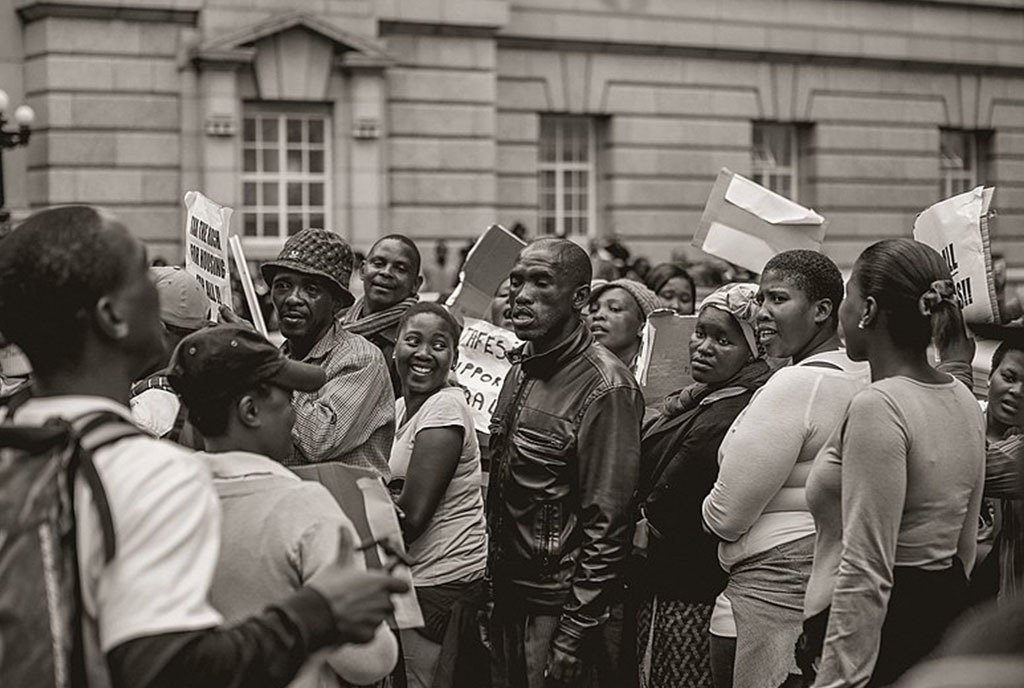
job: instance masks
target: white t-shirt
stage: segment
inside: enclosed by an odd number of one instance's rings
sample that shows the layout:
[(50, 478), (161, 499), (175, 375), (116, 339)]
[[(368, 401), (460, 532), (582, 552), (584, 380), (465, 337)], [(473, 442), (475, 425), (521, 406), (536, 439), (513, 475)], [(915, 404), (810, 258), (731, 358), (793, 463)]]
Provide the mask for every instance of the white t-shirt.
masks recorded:
[[(104, 562), (102, 529), (87, 484), (79, 477), (75, 486), (78, 549), (84, 611), (92, 629), (98, 632), (99, 648), (105, 653), (129, 640), (152, 635), (209, 628), (221, 624), (221, 617), (210, 605), (207, 598), (218, 557), (220, 541), (220, 506), (206, 465), (176, 444), (144, 436), (127, 438), (97, 451), (92, 457), (108, 497), (116, 538), (116, 555), (109, 565)], [(111, 411), (132, 422), (129, 409), (107, 398), (88, 396), (59, 396), (31, 399), (15, 412), (14, 419), (18, 424), (40, 425), (53, 416), (72, 420), (96, 411)]]
[(396, 419), (401, 423), (397, 428), (389, 462), (393, 478), (405, 478), (413, 451), (416, 435), (422, 430), (430, 428), (459, 427), (463, 429), (463, 442), (458, 464), (452, 479), (430, 523), (422, 535), (409, 546), (409, 554), (416, 562), (412, 569), (414, 583), (418, 586), (428, 586), (461, 581), (471, 581), (481, 577), (486, 566), (487, 544), (481, 483), (480, 451), (471, 414), (462, 390), (457, 387), (445, 387), (429, 397), (412, 418), (405, 418), (405, 401), (400, 397), (396, 402)]

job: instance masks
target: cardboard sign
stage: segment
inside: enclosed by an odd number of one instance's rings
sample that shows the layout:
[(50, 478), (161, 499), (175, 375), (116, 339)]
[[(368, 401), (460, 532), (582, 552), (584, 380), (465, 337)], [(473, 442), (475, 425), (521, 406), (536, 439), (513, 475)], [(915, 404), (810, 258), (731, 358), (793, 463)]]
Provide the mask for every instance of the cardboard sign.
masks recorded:
[(660, 403), (669, 395), (693, 383), (689, 359), (689, 343), (697, 324), (697, 315), (681, 316), (669, 310), (658, 310), (650, 315), (642, 339), (641, 350), (637, 365), (638, 377), (647, 406), (654, 406)]
[(184, 201), (187, 211), (185, 230), (185, 270), (195, 278), (204, 289), (212, 302), (233, 309), (230, 279), (228, 237), (232, 209), (217, 204), (196, 190), (185, 193)]
[(483, 318), (487, 312), (494, 295), (511, 270), (520, 251), (526, 245), (523, 241), (499, 225), (492, 225), (477, 241), (468, 254), (460, 276), (459, 284), (446, 302), (448, 308), (466, 318)]
[[(300, 478), (319, 482), (327, 488), (352, 522), (362, 542), (388, 540), (391, 546), (404, 550), (404, 542), (395, 510), (387, 489), (379, 478), (369, 471), (334, 462), (290, 467)], [(393, 574), (406, 581), (410, 587), (410, 591), (393, 597), (395, 626), (401, 629), (416, 628), (424, 625), (422, 614), (414, 591), (411, 570), (399, 565)], [(378, 546), (364, 550), (367, 569), (381, 569), (387, 556)]]
[(759, 273), (773, 256), (786, 250), (801, 249), (820, 251), (828, 221), (819, 214), (723, 167), (711, 192), (692, 244), (698, 249), (734, 264)]
[(973, 323), (999, 322), (998, 306), (992, 264), (988, 219), (989, 209), (994, 189), (979, 186), (971, 191), (946, 199), (929, 207), (918, 216), (914, 224), (913, 237), (940, 252), (948, 265), (966, 322)]
[(478, 432), (486, 433), (505, 377), (512, 365), (507, 359), (507, 353), (523, 344), (514, 333), (481, 320), (466, 318), (459, 346), (459, 360), (456, 370), (458, 382), (465, 388), (467, 400), (473, 414), (475, 426)]

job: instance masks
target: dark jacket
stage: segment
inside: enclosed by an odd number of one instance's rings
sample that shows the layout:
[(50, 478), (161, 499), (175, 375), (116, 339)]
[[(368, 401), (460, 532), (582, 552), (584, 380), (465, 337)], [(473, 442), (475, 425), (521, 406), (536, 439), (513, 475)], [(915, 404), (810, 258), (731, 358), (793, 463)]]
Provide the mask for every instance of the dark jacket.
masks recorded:
[(489, 568), (496, 602), (532, 613), (560, 615), (560, 623), (552, 643), (576, 656), (587, 632), (598, 627), (621, 584), (634, 524), (634, 494), (638, 472), (640, 424), (645, 406), (636, 379), (614, 355), (596, 343), (583, 324), (546, 354), (530, 355), (531, 344), (509, 354), (513, 365), (503, 384), (491, 426), (492, 460), (488, 500)]
[(671, 418), (658, 418), (645, 426), (641, 446), (641, 473), (639, 493), (642, 512), (652, 528), (646, 561), (634, 566), (634, 585), (641, 595), (654, 595), (676, 601), (712, 603), (727, 583), (727, 574), (721, 569), (717, 553), (719, 539), (703, 530), (701, 508), (704, 498), (712, 489), (718, 474), (718, 450), (731, 424), (751, 399), (754, 389), (732, 388), (718, 394), (712, 393), (690, 410)]

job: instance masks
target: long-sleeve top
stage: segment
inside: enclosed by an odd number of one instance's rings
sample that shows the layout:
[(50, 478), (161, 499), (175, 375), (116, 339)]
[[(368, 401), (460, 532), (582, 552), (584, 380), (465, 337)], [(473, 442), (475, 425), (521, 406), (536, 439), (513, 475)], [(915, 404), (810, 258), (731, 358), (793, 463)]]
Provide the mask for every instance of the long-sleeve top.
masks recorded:
[[(394, 398), (388, 370), (380, 350), (364, 338), (346, 331), (337, 322), (317, 343), (302, 362), (323, 366), (328, 382), (317, 392), (309, 393), (295, 392), (293, 399), (296, 416), (292, 434), (295, 449), (294, 456), (285, 465), (297, 465), (335, 461), (359, 468), (370, 469), (386, 480), (390, 478), (389, 457), (395, 429)], [(288, 354), (289, 346), (286, 341), (283, 350)]]
[(734, 422), (721, 445), (719, 456), (719, 474), (711, 493), (704, 499), (702, 513), (708, 528), (724, 541), (718, 549), (722, 566), (728, 570), (731, 566), (760, 552), (814, 534), (814, 524), (806, 503), (804, 485), (814, 457), (841, 420), (852, 397), (869, 383), (869, 370), (867, 364), (853, 363), (841, 350), (814, 355), (796, 365), (781, 369), (754, 395), (750, 403)]
[(808, 596), (832, 588), (829, 620), (816, 687), (864, 686), (871, 677), (877, 656), (896, 565), (938, 571), (949, 567), (957, 555), (968, 572), (974, 563), (978, 517), (984, 484), (985, 423), (974, 397), (956, 380), (932, 385), (900, 376), (879, 380), (854, 398), (840, 432), (836, 433), (816, 460), (808, 485), (808, 498), (819, 530)]

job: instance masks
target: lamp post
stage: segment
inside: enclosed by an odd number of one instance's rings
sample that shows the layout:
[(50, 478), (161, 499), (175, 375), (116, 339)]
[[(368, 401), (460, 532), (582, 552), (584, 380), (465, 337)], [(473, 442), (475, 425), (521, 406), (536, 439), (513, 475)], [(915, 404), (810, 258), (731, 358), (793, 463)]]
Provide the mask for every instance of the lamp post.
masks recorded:
[(17, 129), (11, 130), (4, 129), (7, 123), (6, 112), (10, 102), (8, 94), (0, 88), (0, 237), (4, 234), (10, 219), (10, 214), (6, 207), (3, 171), (3, 151), (9, 148), (13, 148), (27, 144), (31, 134), (31, 125), (35, 116), (34, 110), (26, 105), (21, 105), (15, 109), (12, 116), (13, 122), (17, 125)]

